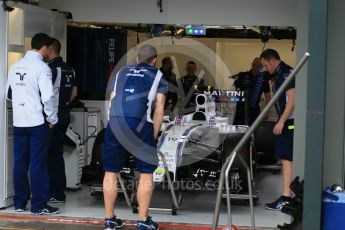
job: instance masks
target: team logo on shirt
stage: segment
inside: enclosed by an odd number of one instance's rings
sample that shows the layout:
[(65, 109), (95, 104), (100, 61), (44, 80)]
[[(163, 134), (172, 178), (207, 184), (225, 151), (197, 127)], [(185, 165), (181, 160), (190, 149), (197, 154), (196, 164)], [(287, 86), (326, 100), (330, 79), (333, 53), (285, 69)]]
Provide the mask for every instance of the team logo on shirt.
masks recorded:
[[(17, 72), (17, 73), (15, 74), (19, 76), (19, 80), (22, 81), (24, 81), (24, 77), (26, 76), (26, 73), (24, 73), (22, 74)], [(16, 85), (19, 86), (25, 86), (27, 85), (23, 82), (17, 82)]]
[(147, 72), (147, 70), (145, 69), (138, 69), (140, 70), (135, 69), (131, 69), (128, 71), (130, 71), (137, 74), (141, 72)]
[(17, 73), (15, 74), (20, 76), (19, 77), (20, 81), (24, 81), (24, 77), (26, 76), (26, 73), (20, 74), (22, 73)]
[(72, 78), (72, 75), (66, 75), (66, 79), (67, 83), (70, 83), (70, 79)]
[(70, 82), (71, 80), (69, 79), (73, 78), (73, 75), (71, 74), (66, 74), (65, 76), (66, 82), (65, 83), (65, 87), (68, 88), (72, 87), (71, 83)]
[(138, 69), (140, 70), (134, 69), (129, 69), (130, 73), (127, 73), (126, 76), (131, 76), (142, 77), (146, 76), (141, 72), (145, 72), (148, 70), (142, 69)]
[(284, 75), (284, 79), (287, 79), (290, 74), (291, 73), (293, 69), (290, 69), (289, 73), (287, 73)]
[(131, 88), (133, 89), (125, 89), (125, 92), (134, 93), (135, 89)]

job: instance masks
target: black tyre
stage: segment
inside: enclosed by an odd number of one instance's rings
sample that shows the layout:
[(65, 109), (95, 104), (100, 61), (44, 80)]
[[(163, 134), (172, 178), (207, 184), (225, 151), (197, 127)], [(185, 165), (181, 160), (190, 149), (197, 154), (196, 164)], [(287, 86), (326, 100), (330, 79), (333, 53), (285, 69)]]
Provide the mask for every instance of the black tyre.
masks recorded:
[(172, 215), (175, 216), (177, 215), (177, 209), (174, 204), (172, 207)]
[(254, 134), (255, 139), (255, 146), (256, 152), (259, 152), (263, 154), (259, 156), (258, 155), (257, 163), (261, 164), (262, 165), (269, 165), (276, 164), (277, 160), (274, 153), (275, 149), (275, 137), (273, 133), (273, 129), (275, 125), (275, 122), (271, 121), (263, 121), (257, 129)]
[[(230, 175), (230, 181), (231, 192), (234, 193), (248, 193), (247, 173), (238, 156), (236, 156), (236, 157), (231, 168)], [(225, 147), (223, 148), (224, 154), (224, 160), (230, 155), (235, 147), (243, 136), (245, 132), (239, 132), (235, 133), (230, 133), (225, 140), (223, 146)], [(250, 139), (237, 153), (237, 155), (240, 155), (250, 168)]]

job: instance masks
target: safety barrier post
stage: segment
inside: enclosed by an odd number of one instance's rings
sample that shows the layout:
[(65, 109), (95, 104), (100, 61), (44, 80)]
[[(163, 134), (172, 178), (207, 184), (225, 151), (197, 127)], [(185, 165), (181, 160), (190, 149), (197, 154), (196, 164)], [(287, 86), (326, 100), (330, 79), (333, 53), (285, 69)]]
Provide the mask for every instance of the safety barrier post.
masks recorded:
[[(231, 217), (230, 196), (228, 176), (233, 162), (236, 156), (238, 151), (241, 149), (251, 136), (274, 104), (284, 92), (287, 87), (295, 77), (300, 70), (309, 58), (310, 55), (307, 51), (299, 61), (293, 70), (263, 110), (239, 142), (235, 147), (232, 152), (226, 160), (221, 170), (220, 175), (219, 184), (216, 201), (213, 219), (212, 226), (212, 230), (216, 230), (218, 226), (219, 217), (220, 211), (220, 207), (225, 178), (226, 176), (226, 188), (228, 211), (228, 217), (229, 227), (231, 230)], [(245, 167), (247, 172), (250, 204), (251, 213), (252, 229), (255, 230), (255, 222), (254, 215), (253, 200), (252, 187), (249, 167), (244, 160), (240, 158), (242, 163)]]

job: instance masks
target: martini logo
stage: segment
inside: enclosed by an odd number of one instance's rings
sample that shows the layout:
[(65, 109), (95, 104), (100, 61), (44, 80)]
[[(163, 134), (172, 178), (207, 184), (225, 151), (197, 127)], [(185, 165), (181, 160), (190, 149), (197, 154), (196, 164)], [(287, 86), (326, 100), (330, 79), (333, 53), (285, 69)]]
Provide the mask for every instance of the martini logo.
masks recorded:
[(239, 91), (221, 90), (215, 90), (213, 91), (204, 91), (204, 95), (213, 97), (212, 98), (212, 100), (214, 100), (218, 101), (222, 103), (227, 103), (244, 102), (245, 100), (245, 91)]
[(214, 91), (204, 91), (205, 96), (206, 95), (216, 96), (220, 96), (237, 97), (243, 97), (245, 96), (245, 92), (243, 91), (237, 91), (221, 90), (216, 90)]

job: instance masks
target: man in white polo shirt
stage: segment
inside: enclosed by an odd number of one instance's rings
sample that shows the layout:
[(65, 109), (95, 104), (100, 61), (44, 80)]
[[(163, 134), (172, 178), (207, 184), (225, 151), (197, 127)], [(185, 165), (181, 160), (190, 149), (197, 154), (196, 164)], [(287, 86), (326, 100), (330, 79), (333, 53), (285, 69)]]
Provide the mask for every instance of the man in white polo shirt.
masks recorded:
[[(13, 172), (15, 196), (14, 199), (15, 212), (25, 211), (27, 203), (31, 196), (31, 213), (38, 215), (43, 215), (59, 213), (59, 209), (47, 205), (49, 193), (49, 184), (47, 168), (47, 164), (48, 150), (53, 126), (57, 123), (57, 108), (53, 102), (53, 95), (52, 76), (50, 68), (44, 61), (47, 57), (48, 53), (48, 48), (52, 41), (48, 35), (42, 33), (38, 33), (32, 38), (31, 45), (32, 49), (27, 52), (24, 57), (12, 65), (9, 71), (6, 91), (8, 100), (12, 100), (13, 113), (14, 153), (14, 168)], [(27, 175), (30, 168), (30, 181)]]

